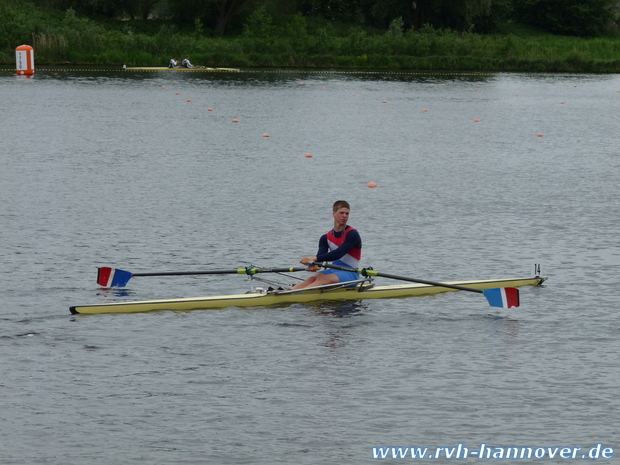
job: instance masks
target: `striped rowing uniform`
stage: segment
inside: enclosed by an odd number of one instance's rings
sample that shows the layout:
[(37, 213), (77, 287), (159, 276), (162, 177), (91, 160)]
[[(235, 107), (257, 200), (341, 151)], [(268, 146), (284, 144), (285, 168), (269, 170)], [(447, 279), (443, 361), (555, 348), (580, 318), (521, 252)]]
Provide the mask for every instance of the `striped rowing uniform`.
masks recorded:
[[(317, 253), (317, 262), (332, 262), (336, 265), (349, 267), (357, 269), (361, 267), (362, 247), (361, 237), (356, 229), (347, 225), (343, 231), (337, 232), (332, 229), (321, 237), (319, 241), (319, 249)], [(360, 278), (357, 273), (328, 269), (320, 272), (324, 274), (330, 274), (334, 273), (340, 278), (340, 282), (355, 280)]]

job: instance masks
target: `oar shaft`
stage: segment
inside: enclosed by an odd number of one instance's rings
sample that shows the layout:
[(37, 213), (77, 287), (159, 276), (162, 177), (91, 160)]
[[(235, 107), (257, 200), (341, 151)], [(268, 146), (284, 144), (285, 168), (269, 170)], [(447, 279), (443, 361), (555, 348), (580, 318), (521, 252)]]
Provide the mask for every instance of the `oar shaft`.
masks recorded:
[(167, 276), (190, 275), (201, 275), (236, 274), (240, 274), (253, 275), (259, 273), (267, 273), (269, 272), (278, 273), (302, 271), (306, 271), (306, 268), (302, 267), (276, 268), (262, 268), (248, 267), (232, 270), (220, 270), (198, 271), (159, 272), (141, 273), (132, 273), (132, 276), (138, 277), (153, 276)]
[(232, 270), (189, 271), (165, 272), (133, 273), (123, 270), (106, 267), (98, 267), (97, 283), (104, 287), (124, 287), (131, 278), (135, 276), (141, 277), (150, 276), (196, 275), (237, 274), (253, 275), (259, 273), (273, 272), (274, 273), (282, 273), (298, 271), (306, 271), (306, 268), (300, 267), (278, 268), (260, 268), (249, 266), (248, 267)]
[(336, 265), (324, 262), (312, 262), (310, 263), (321, 267), (337, 269), (347, 271), (355, 272), (364, 276), (370, 276), (383, 277), (398, 280), (424, 284), (441, 287), (474, 292), (479, 293), (483, 293), (483, 290), (466, 287), (458, 285), (436, 282), (399, 276), (375, 271), (375, 270), (363, 268), (358, 269)]
[(445, 283), (436, 282), (418, 279), (408, 278), (384, 273), (374, 272), (374, 270), (367, 270), (367, 276), (376, 276), (399, 280), (401, 280), (418, 283), (460, 290), (475, 292), (479, 293), (483, 293), (483, 290)]

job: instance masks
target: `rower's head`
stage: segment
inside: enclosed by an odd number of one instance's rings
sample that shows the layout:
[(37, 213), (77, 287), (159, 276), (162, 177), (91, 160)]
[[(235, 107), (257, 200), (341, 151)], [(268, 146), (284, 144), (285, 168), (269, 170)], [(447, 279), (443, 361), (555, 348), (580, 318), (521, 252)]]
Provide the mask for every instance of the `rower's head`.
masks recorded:
[(348, 202), (341, 200), (334, 203), (333, 207), (334, 227), (335, 231), (342, 231), (346, 226), (349, 219), (350, 209)]
[(348, 202), (343, 200), (337, 200), (333, 205), (333, 211), (334, 213), (338, 211), (339, 209), (344, 208), (349, 209), (350, 211), (350, 206)]

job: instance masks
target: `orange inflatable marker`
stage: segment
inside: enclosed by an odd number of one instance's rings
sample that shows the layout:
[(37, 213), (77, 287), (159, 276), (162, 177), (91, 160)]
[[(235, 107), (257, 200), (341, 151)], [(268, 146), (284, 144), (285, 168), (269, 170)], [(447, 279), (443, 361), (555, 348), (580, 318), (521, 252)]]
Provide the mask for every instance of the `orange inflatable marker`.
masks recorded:
[(16, 75), (34, 75), (34, 50), (32, 46), (26, 45), (21, 45), (15, 49), (16, 51)]

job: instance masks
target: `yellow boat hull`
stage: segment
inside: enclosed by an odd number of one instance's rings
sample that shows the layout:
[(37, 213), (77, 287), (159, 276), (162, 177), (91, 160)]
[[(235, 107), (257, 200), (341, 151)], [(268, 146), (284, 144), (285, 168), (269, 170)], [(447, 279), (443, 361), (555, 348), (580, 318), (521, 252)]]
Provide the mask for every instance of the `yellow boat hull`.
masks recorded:
[[(235, 295), (189, 298), (127, 302), (110, 303), (70, 307), (71, 314), (92, 314), (133, 313), (166, 310), (178, 310), (183, 311), (213, 309), (219, 309), (229, 307), (260, 307), (278, 305), (289, 305), (295, 303), (310, 303), (320, 301), (338, 301), (371, 299), (400, 298), (429, 295), (446, 292), (455, 291), (455, 289), (416, 283), (382, 286), (317, 289), (306, 289), (298, 291), (290, 291), (267, 293), (252, 293)], [(499, 279), (491, 280), (446, 282), (446, 284), (458, 285), (481, 290), (502, 287), (519, 287), (529, 285), (541, 285), (547, 278), (542, 277)]]

